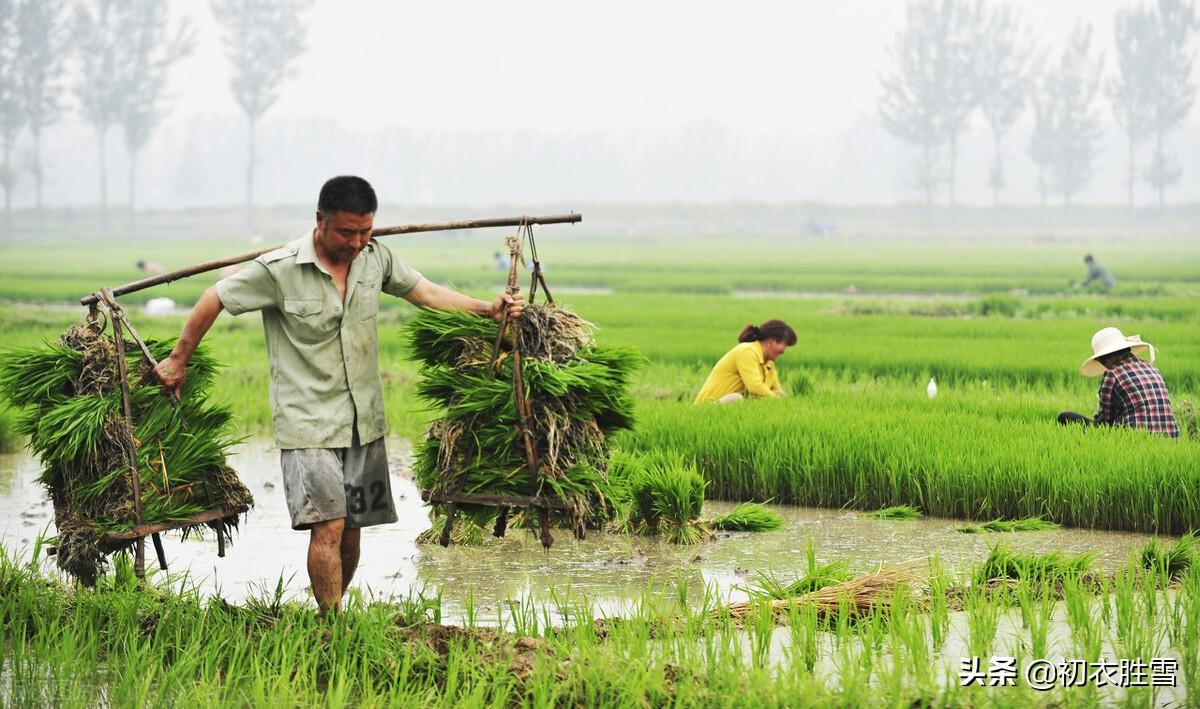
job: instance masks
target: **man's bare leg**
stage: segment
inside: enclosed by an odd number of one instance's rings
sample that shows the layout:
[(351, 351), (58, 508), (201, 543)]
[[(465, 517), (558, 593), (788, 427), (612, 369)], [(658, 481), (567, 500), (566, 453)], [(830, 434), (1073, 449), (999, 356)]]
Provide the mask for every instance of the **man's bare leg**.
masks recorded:
[(340, 547), (342, 594), (344, 595), (352, 580), (359, 561), (360, 551), (360, 528), (345, 528), (342, 533)]
[[(340, 610), (343, 589), (342, 570), (342, 546), (344, 527), (344, 517), (313, 524), (311, 531), (307, 560), (308, 571), (312, 589), (321, 613)], [(357, 550), (357, 529), (355, 534)]]

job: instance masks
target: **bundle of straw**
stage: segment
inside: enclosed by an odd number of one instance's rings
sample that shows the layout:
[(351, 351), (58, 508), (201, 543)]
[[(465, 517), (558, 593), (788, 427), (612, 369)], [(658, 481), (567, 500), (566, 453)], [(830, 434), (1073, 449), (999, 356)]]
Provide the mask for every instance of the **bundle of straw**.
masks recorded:
[[(24, 409), (16, 425), (44, 466), (40, 479), (54, 502), (57, 531), (57, 564), (90, 586), (104, 569), (106, 556), (134, 542), (106, 540), (106, 534), (131, 530), (136, 524), (127, 444), (129, 432), (124, 417), (115, 343), (90, 323), (71, 327), (57, 343), (0, 354), (0, 391), (13, 406)], [(226, 462), (228, 448), (238, 441), (229, 435), (230, 411), (209, 401), (206, 392), (216, 371), (215, 361), (202, 349), (193, 354), (179, 403), (162, 395), (159, 385), (144, 382), (148, 365), (130, 344), (127, 355), (143, 524), (182, 522), (206, 510), (225, 509), (241, 513), (254, 503), (251, 495)], [(237, 515), (207, 523), (221, 534), (237, 524)], [(147, 342), (155, 357), (166, 357), (173, 342)]]
[(797, 597), (769, 600), (751, 600), (735, 603), (711, 612), (714, 618), (729, 616), (736, 622), (743, 622), (762, 603), (768, 603), (776, 619), (785, 622), (794, 610), (806, 606), (814, 607), (820, 619), (834, 619), (843, 614), (848, 614), (850, 618), (858, 618), (885, 608), (900, 586), (918, 581), (925, 575), (927, 561), (916, 559), (847, 581), (830, 585)]
[[(511, 337), (520, 339), (521, 371), (531, 411), (528, 424), (538, 462), (536, 476), (529, 471), (514, 392), (511, 343), (501, 343), (501, 352), (494, 352), (498, 323), (460, 312), (422, 311), (406, 326), (405, 335), (414, 359), (423, 364), (417, 395), (445, 414), (431, 425), (427, 440), (417, 448), (414, 470), (420, 488), (440, 498), (472, 494), (515, 496), (553, 495), (567, 503), (572, 527), (611, 518), (614, 492), (608, 476), (609, 435), (633, 425), (632, 401), (627, 392), (629, 377), (642, 359), (634, 350), (597, 346), (593, 337), (594, 327), (563, 306), (527, 305), (522, 316), (510, 324)], [(495, 510), (459, 508), (482, 524)]]

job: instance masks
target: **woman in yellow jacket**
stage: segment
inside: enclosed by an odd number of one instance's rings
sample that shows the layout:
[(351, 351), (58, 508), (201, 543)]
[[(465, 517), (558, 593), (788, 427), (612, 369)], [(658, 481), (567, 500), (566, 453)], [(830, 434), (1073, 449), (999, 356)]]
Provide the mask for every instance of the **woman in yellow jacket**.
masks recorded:
[(738, 337), (739, 343), (718, 361), (695, 399), (694, 403), (713, 401), (724, 403), (739, 401), (747, 397), (768, 398), (778, 398), (784, 396), (775, 367), (775, 360), (798, 341), (795, 331), (781, 320), (770, 320), (759, 326), (747, 325)]

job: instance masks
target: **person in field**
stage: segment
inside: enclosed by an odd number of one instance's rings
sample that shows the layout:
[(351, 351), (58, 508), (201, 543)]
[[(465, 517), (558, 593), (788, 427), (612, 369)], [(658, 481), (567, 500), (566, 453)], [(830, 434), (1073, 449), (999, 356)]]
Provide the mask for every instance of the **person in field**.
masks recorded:
[(1095, 259), (1091, 253), (1084, 256), (1084, 262), (1088, 269), (1088, 273), (1087, 278), (1075, 285), (1079, 288), (1085, 288), (1094, 283), (1104, 290), (1110, 290), (1115, 287), (1115, 281), (1109, 269), (1097, 261)]
[(471, 312), (483, 317), (521, 316), (523, 296), (502, 294), (489, 303), (432, 283), (371, 237), (378, 202), (373, 188), (361, 177), (339, 176), (326, 181), (319, 194), (314, 228), (279, 249), (266, 253), (204, 292), (192, 311), (172, 352), (154, 370), (166, 393), (180, 391), (190, 356), (223, 309), (234, 315), (261, 311), (269, 362), (273, 430), (280, 453), (285, 494), (293, 529), (310, 531), (307, 566), (314, 596), (322, 613), (337, 609), (359, 563), (361, 527), (396, 522), (384, 438), (387, 428), (378, 358), (378, 314), (380, 293), (401, 297), (420, 307)]
[(738, 337), (738, 343), (717, 362), (695, 399), (693, 403), (710, 402), (731, 403), (750, 397), (769, 399), (784, 397), (785, 393), (780, 384), (775, 365), (776, 360), (798, 341), (794, 330), (781, 320), (770, 320), (758, 326), (747, 325)]
[[(1179, 437), (1179, 428), (1174, 418), (1167, 388), (1161, 374), (1152, 363), (1155, 358), (1155, 348), (1135, 335), (1127, 337), (1116, 327), (1106, 327), (1096, 332), (1092, 339), (1093, 355), (1083, 362), (1080, 370), (1085, 377), (1102, 376), (1099, 391), (1099, 412), (1091, 419), (1075, 412), (1063, 412), (1057, 417), (1060, 424), (1108, 425), (1133, 427), (1173, 438)], [(1142, 360), (1137, 354), (1149, 353), (1149, 361)]]

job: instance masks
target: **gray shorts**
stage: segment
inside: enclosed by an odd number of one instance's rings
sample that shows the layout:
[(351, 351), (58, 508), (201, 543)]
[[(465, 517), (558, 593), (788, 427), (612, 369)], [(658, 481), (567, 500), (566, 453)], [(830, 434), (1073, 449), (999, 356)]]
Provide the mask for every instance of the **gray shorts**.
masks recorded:
[(346, 528), (358, 528), (394, 522), (398, 519), (390, 486), (388, 462), (384, 438), (364, 445), (337, 449), (281, 449), (281, 463), (286, 499), (293, 529), (307, 529), (317, 522), (345, 518)]

